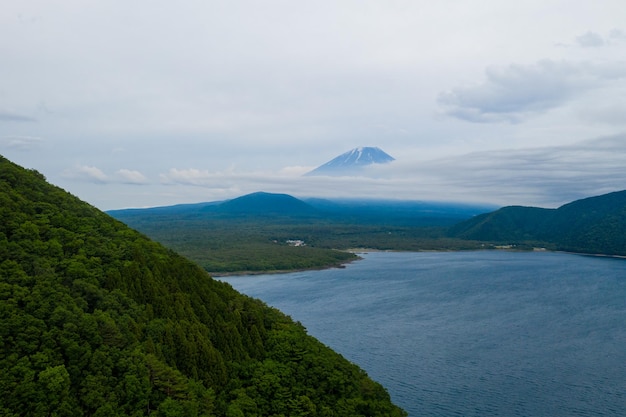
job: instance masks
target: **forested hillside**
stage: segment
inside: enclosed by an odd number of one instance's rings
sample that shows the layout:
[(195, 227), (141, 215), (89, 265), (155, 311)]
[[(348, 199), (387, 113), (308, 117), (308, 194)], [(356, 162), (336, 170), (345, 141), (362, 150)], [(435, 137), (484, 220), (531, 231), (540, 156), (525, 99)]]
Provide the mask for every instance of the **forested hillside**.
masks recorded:
[(626, 190), (574, 201), (555, 209), (548, 209), (515, 206), (505, 207), (494, 212), (480, 215), (452, 227), (449, 232), (449, 236), (474, 240), (512, 244), (542, 245), (552, 249), (586, 253), (614, 255), (626, 255)]
[(405, 414), (391, 403), (385, 388), (370, 380), (363, 371), (306, 334), (304, 328), (276, 310), (234, 291), (230, 286), (214, 280), (194, 264), (58, 188), (47, 184), (41, 174), (18, 167), (0, 156), (0, 393), (0, 416), (400, 416)]

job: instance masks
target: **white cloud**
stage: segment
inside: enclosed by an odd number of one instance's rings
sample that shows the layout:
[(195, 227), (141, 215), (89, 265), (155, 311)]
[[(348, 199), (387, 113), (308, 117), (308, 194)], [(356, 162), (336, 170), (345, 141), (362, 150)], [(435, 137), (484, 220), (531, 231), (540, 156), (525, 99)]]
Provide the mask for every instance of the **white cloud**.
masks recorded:
[(306, 166), (287, 166), (289, 167), (284, 167), (278, 172), (282, 175), (293, 176), (301, 176), (309, 172), (315, 168), (316, 167)]
[(107, 175), (104, 171), (97, 167), (88, 165), (81, 165), (79, 164), (72, 168), (64, 170), (61, 176), (67, 179), (90, 182), (98, 184), (129, 184), (136, 185), (149, 184), (147, 179), (140, 171), (125, 169), (120, 169), (116, 171), (114, 175)]
[(129, 184), (143, 184), (147, 183), (147, 178), (140, 172), (135, 170), (121, 169), (116, 172), (117, 179), (118, 177), (121, 182)]
[(42, 139), (38, 137), (22, 136), (9, 136), (0, 138), (0, 148), (17, 150), (20, 151), (28, 151), (33, 149), (37, 147), (42, 143)]
[(193, 168), (183, 169), (172, 168), (165, 174), (160, 174), (161, 182), (165, 184), (174, 184), (199, 185), (207, 184), (207, 181), (219, 174), (212, 174), (207, 170), (201, 170)]
[(71, 169), (67, 169), (63, 172), (62, 176), (66, 178), (91, 182), (98, 183), (105, 183), (109, 181), (109, 177), (100, 169), (94, 166), (84, 165), (77, 165)]

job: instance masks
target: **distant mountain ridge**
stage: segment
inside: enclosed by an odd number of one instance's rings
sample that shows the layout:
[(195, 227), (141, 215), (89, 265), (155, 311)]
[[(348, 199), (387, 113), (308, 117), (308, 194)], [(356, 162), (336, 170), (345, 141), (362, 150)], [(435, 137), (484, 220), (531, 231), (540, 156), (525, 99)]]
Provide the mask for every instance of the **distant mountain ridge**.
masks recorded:
[(449, 230), (449, 236), (474, 240), (496, 242), (511, 244), (531, 244), (544, 245), (552, 249), (576, 252), (615, 255), (626, 255), (626, 190), (578, 200), (564, 205), (556, 209), (514, 206), (505, 207), (490, 213), (482, 214), (456, 225)]
[(263, 192), (253, 192), (230, 200), (139, 209), (124, 209), (107, 211), (112, 216), (124, 221), (132, 221), (137, 218), (159, 217), (177, 219), (209, 217), (217, 216), (224, 218), (245, 216), (251, 218), (281, 218), (356, 219), (361, 222), (381, 223), (444, 225), (448, 226), (462, 220), (493, 209), (494, 206), (453, 203), (401, 200), (367, 199), (297, 198), (288, 194)]
[(374, 164), (383, 164), (391, 162), (396, 159), (386, 153), (378, 147), (359, 147), (351, 150), (340, 155), (326, 163), (307, 173), (305, 175), (309, 176), (320, 175), (327, 175), (331, 176), (344, 175), (358, 173), (363, 167)]

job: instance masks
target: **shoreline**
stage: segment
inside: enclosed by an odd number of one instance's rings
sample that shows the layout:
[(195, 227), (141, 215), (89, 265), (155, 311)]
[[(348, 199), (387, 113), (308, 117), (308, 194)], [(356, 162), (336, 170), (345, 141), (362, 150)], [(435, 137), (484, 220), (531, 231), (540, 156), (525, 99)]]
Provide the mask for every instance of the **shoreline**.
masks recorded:
[(358, 256), (354, 259), (350, 260), (341, 263), (323, 266), (307, 268), (301, 268), (282, 270), (269, 270), (245, 271), (219, 272), (215, 273), (207, 271), (210, 276), (214, 278), (224, 277), (241, 276), (269, 275), (282, 274), (309, 271), (319, 271), (329, 269), (341, 269), (346, 268), (346, 265), (364, 259), (355, 252), (351, 252)]
[[(464, 252), (464, 250), (409, 250), (387, 249), (363, 248), (351, 248), (343, 250), (357, 255), (356, 259), (351, 260), (337, 264), (308, 268), (302, 268), (283, 270), (244, 271), (222, 272), (212, 273), (214, 272), (206, 272), (213, 278), (240, 276), (271, 275), (292, 273), (310, 271), (318, 271), (330, 269), (343, 269), (349, 264), (363, 259), (359, 254), (390, 252), (413, 252), (417, 253), (428, 252)], [(543, 252), (558, 253), (585, 256), (621, 259), (626, 259), (626, 255), (594, 254), (595, 253), (576, 252), (556, 250), (552, 250), (543, 248), (521, 249), (509, 248), (495, 248), (476, 249), (471, 249), (471, 251), (489, 251), (530, 252)]]

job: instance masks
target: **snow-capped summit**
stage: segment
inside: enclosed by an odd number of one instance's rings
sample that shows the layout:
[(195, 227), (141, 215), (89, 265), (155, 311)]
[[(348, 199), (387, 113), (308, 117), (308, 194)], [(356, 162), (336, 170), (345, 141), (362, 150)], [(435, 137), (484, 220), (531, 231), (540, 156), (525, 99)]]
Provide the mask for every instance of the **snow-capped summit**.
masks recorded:
[(359, 171), (362, 167), (373, 164), (389, 163), (395, 159), (377, 147), (360, 147), (351, 150), (339, 156), (304, 175), (346, 175), (353, 174)]

